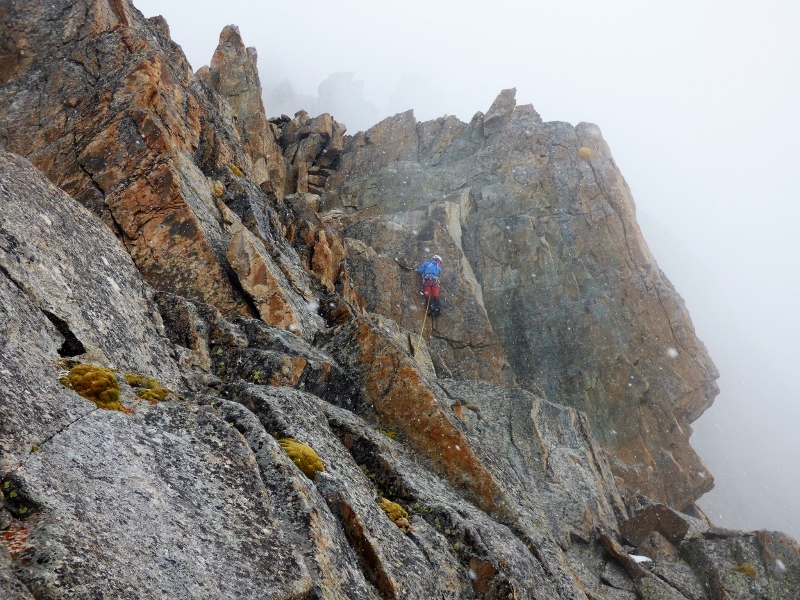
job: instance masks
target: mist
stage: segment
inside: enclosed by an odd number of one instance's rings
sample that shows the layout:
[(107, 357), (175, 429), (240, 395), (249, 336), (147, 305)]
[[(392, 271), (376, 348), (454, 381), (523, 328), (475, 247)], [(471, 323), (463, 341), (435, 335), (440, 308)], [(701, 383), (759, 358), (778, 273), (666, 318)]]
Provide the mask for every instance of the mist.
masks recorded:
[(517, 104), (532, 103), (545, 120), (598, 123), (635, 198), (639, 223), (655, 259), (685, 300), (696, 329), (720, 371), (720, 394), (711, 408), (695, 423), (691, 442), (715, 476), (716, 487), (698, 502), (717, 525), (745, 529), (777, 529), (799, 537), (800, 397), (795, 380), (800, 361), (800, 319), (797, 314), (800, 261), (800, 193), (794, 177), (800, 157), (800, 115), (795, 102), (800, 90), (800, 4), (789, 1), (772, 2), (683, 0), (656, 6), (632, 0), (545, 2), (406, 2), (395, 7), (359, 0), (260, 3), (255, 0), (231, 0), (227, 2), (133, 0), (145, 16), (163, 15), (195, 70), (210, 61), (223, 26), (237, 23), (246, 44), (257, 48), (266, 109), (270, 117), (304, 108), (311, 113), (329, 112), (353, 134), (396, 112), (413, 109), (419, 121), (452, 114), (467, 122), (476, 111), (485, 111), (502, 88), (517, 87)]

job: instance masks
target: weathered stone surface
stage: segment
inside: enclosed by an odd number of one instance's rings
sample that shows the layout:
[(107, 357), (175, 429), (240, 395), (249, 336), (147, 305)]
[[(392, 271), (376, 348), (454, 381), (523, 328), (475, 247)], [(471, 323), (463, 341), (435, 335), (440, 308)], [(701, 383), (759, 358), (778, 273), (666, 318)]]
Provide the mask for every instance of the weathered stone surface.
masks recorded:
[(284, 234), (301, 257), (303, 264), (315, 274), (318, 280), (328, 293), (337, 290), (349, 297), (348, 273), (345, 268), (346, 246), (341, 237), (321, 220), (317, 213), (319, 200), (319, 196), (312, 194), (293, 194), (286, 197), (285, 201), (289, 209), (283, 226)]
[(439, 583), (424, 554), (379, 508), (373, 486), (335, 435), (330, 431), (317, 399), (298, 391), (257, 386), (250, 386), (236, 393), (237, 398), (254, 413), (273, 436), (290, 437), (309, 444), (322, 458), (326, 470), (318, 474), (315, 483), (333, 513), (337, 515), (346, 536), (358, 555), (364, 572), (369, 580), (386, 598), (426, 598), (439, 596)]
[(637, 546), (637, 554), (647, 556), (653, 560), (653, 571), (657, 576), (690, 600), (705, 600), (707, 595), (700, 581), (688, 563), (684, 562), (681, 558), (679, 549), (673, 545), (670, 541), (655, 530)]
[[(342, 524), (334, 515), (314, 483), (299, 471), (273, 437), (269, 435), (257, 417), (237, 402), (217, 400), (211, 405), (246, 438), (255, 456), (264, 481), (269, 489), (275, 515), (281, 522), (288, 539), (304, 558), (313, 578), (313, 597), (328, 600), (362, 599), (373, 600), (381, 597), (367, 581), (359, 566), (359, 559), (347, 539)], [(306, 438), (320, 448), (316, 436)], [(331, 460), (330, 455), (323, 453), (327, 462)], [(284, 430), (280, 435), (288, 435), (290, 431)], [(286, 415), (291, 421), (294, 415)]]
[(551, 519), (550, 525), (538, 529), (550, 529), (563, 546), (568, 546), (570, 537), (576, 533), (584, 539), (590, 539), (596, 526), (616, 527), (617, 518), (625, 513), (623, 501), (616, 492), (611, 472), (600, 448), (591, 434), (584, 416), (572, 409), (552, 404), (524, 390), (490, 385), (483, 382), (467, 382), (440, 380), (439, 385), (453, 405), (462, 407), (455, 411), (466, 430), (470, 446), (492, 470), (495, 477), (499, 479), (509, 504), (528, 514), (530, 519)]
[(252, 169), (250, 175), (255, 182), (264, 185), (279, 198), (283, 198), (286, 172), (281, 150), (267, 121), (262, 99), (262, 92), (257, 67), (257, 53), (255, 48), (245, 48), (238, 27), (231, 25), (224, 28), (220, 35), (219, 44), (211, 60), (210, 68), (198, 70), (198, 76), (228, 102), (244, 149), (250, 158)]
[(328, 114), (323, 114), (311, 119), (306, 111), (301, 110), (290, 120), (279, 119), (270, 121), (276, 128), (276, 138), (282, 150), (287, 170), (285, 188), (287, 194), (321, 193), (333, 168), (337, 168), (344, 142), (345, 125), (337, 122)]
[(793, 538), (778, 532), (759, 531), (754, 533), (724, 538), (707, 539), (699, 536), (686, 540), (681, 547), (708, 591), (710, 600), (748, 600), (762, 597), (777, 598), (792, 598), (800, 596), (800, 575), (798, 569), (800, 562), (800, 549)]
[[(480, 287), (462, 248), (461, 229), (468, 213), (468, 194), (456, 194), (445, 200), (435, 202), (423, 209), (401, 213), (395, 217), (378, 216), (361, 220), (343, 231), (350, 239), (347, 266), (357, 303), (370, 311), (386, 315), (411, 331), (420, 332), (425, 321), (424, 335), (432, 352), (438, 373), (442, 376), (463, 379), (482, 379), (498, 383), (513, 383), (515, 379), (486, 313)], [(425, 318), (425, 302), (418, 294), (420, 280), (414, 269), (435, 253), (443, 257), (444, 267), (441, 279), (443, 310), (437, 319)]]
[[(108, 229), (84, 208), (53, 186), (23, 158), (0, 152), (0, 265), (0, 283), (3, 289), (2, 350), (0, 422), (0, 468), (5, 471), (27, 456), (32, 446), (39, 445), (68, 424), (94, 408), (92, 404), (65, 390), (58, 382), (59, 358), (68, 356), (119, 368), (122, 372), (139, 371), (176, 388), (182, 385), (155, 305), (130, 258)], [(29, 395), (34, 394), (40, 399), (31, 403)]]
[(661, 534), (674, 544), (680, 543), (686, 535), (690, 527), (689, 518), (684, 516), (662, 504), (654, 504), (647, 507), (638, 513), (632, 518), (620, 522), (620, 532), (632, 546), (638, 546), (654, 531)]
[(218, 179), (233, 178), (228, 166), (237, 164), (249, 172), (249, 160), (241, 145), (226, 104), (195, 79), (179, 47), (164, 35), (164, 28), (149, 23), (127, 1), (75, 3), (60, 0), (40, 5), (10, 4), (4, 18), (12, 45), (26, 48), (25, 68), (15, 68), (0, 90), (0, 105), (8, 107), (0, 116), (0, 147), (27, 157), (55, 183), (102, 218), (122, 239), (146, 281), (157, 288), (216, 305), (226, 313), (251, 314), (248, 305), (228, 279), (225, 253), (229, 240), (222, 228), (211, 182), (206, 175), (212, 174)]
[[(24, 495), (39, 506), (35, 514), (19, 521), (27, 530), (26, 548), (14, 560), (14, 573), (38, 596), (88, 597), (104, 594), (120, 598), (163, 597), (254, 598), (267, 594), (283, 598), (304, 598), (311, 587), (311, 578), (302, 561), (294, 555), (275, 524), (254, 458), (239, 434), (209, 412), (179, 404), (166, 403), (128, 415), (112, 411), (94, 410), (47, 441), (14, 472), (13, 481), (24, 481)], [(236, 556), (236, 569), (230, 569), (229, 559)]]
[(488, 137), (501, 131), (508, 123), (511, 119), (516, 105), (515, 96), (516, 92), (516, 88), (504, 90), (500, 93), (484, 116), (483, 123), (484, 136)]
[[(76, 394), (69, 393), (58, 382), (58, 350), (65, 339), (32, 301), (0, 270), (0, 349), (3, 359), (0, 368), (0, 451), (0, 470), (6, 472), (16, 467), (30, 452), (33, 446), (40, 445), (58, 431), (96, 408)], [(35, 402), (29, 401), (32, 395), (39, 400)]]
[(418, 368), (410, 353), (411, 347), (406, 350), (364, 318), (357, 318), (341, 329), (325, 348), (362, 388), (365, 401), (374, 407), (375, 413), (385, 427), (403, 432), (408, 443), (429, 458), (437, 471), (464, 489), (472, 501), (485, 510), (503, 515), (506, 510), (501, 489), (497, 480), (474, 454), (464, 435), (445, 412), (443, 399), (437, 398)]
[(262, 319), (273, 325), (298, 331), (298, 317), (284, 291), (288, 287), (269, 257), (262, 253), (260, 246), (248, 230), (241, 228), (234, 236), (228, 249), (227, 256), (232, 268), (237, 272), (241, 285), (252, 299)]
[(129, 371), (141, 371), (171, 386), (178, 386), (178, 373), (170, 358), (170, 347), (166, 342), (157, 308), (130, 257), (108, 229), (85, 209), (63, 192), (51, 184), (25, 159), (0, 151), (0, 201), (4, 207), (0, 214), (0, 269), (53, 323), (64, 339), (58, 352), (62, 356), (80, 356)]
[[(450, 118), (418, 124), (410, 112), (393, 117), (347, 140), (338, 172), (329, 177), (321, 208), (351, 211), (347, 236), (359, 238), (362, 227), (367, 245), (377, 244), (367, 224), (378, 216), (386, 224), (398, 224), (398, 236), (409, 236), (402, 224), (415, 219), (413, 211), (450, 197), (465, 194), (458, 240), (479, 288), (474, 291), (519, 383), (543, 389), (549, 399), (584, 410), (604, 449), (610, 453), (615, 474), (631, 487), (679, 509), (710, 488), (714, 481), (688, 443), (691, 422), (709, 406), (715, 396), (717, 372), (694, 331), (682, 301), (655, 263), (636, 225), (632, 198), (597, 127), (589, 124), (544, 123), (531, 106), (514, 106), (513, 90), (505, 90), (485, 116), (479, 113), (469, 124), (458, 124)], [(392, 289), (396, 275), (386, 268), (387, 282), (376, 280), (383, 273), (376, 267), (372, 287)], [(371, 309), (394, 317), (399, 299), (386, 296), (390, 304), (373, 305)], [(436, 227), (437, 220), (429, 217), (417, 231)], [(459, 271), (460, 282), (469, 281), (464, 268)]]
[(388, 436), (392, 431), (378, 432), (351, 413), (327, 405), (324, 410), (332, 427), (357, 462), (363, 466), (380, 493), (402, 504), (409, 511), (412, 528), (409, 537), (424, 550), (434, 569), (449, 580), (451, 592), (444, 597), (470, 597), (495, 598), (534, 597), (538, 595), (549, 598), (585, 598), (576, 586), (572, 569), (557, 560), (561, 550), (534, 545), (514, 527), (496, 521), (467, 501), (459, 493), (459, 489), (420, 465), (419, 457), (405, 445), (395, 442)]
[(602, 529), (598, 527), (598, 535), (601, 542), (610, 555), (618, 561), (633, 581), (637, 596), (646, 600), (685, 600), (686, 596), (659, 577), (655, 571), (651, 571), (653, 563), (640, 563), (632, 555), (628, 554), (622, 546)]
[[(543, 123), (532, 107), (516, 107), (513, 90), (504, 90), (489, 110), (464, 124), (451, 116), (419, 124), (408, 111), (350, 138), (330, 114), (263, 120), (255, 62), (233, 27), (225, 29), (211, 67), (194, 76), (161, 17), (145, 20), (126, 0), (54, 1), (45, 5), (13, 3), (0, 9), (0, 145), (26, 154), (89, 212), (47, 183), (20, 157), (0, 156), (0, 597), (395, 598), (702, 599), (800, 597), (800, 550), (783, 534), (747, 534), (713, 527), (689, 502), (712, 482), (688, 445), (689, 425), (713, 400), (715, 371), (695, 335), (679, 298), (653, 262), (636, 226), (631, 198), (595, 126)], [(60, 383), (60, 358), (118, 367), (122, 411), (101, 410)], [(443, 315), (423, 326), (414, 267), (434, 251), (445, 258)], [(158, 404), (139, 397), (123, 376), (128, 369), (157, 378), (180, 393)], [(320, 458), (323, 471), (298, 468), (277, 441), (290, 436)], [(284, 184), (264, 170), (267, 140), (276, 139), (288, 168)], [(638, 548), (623, 546), (620, 529), (627, 521)]]

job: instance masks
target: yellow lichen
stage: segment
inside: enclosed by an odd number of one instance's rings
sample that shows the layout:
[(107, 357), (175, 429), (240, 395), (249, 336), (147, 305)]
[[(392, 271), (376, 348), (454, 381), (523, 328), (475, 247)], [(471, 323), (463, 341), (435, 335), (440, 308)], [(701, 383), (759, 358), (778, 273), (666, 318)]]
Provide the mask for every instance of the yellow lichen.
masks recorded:
[(593, 154), (591, 149), (587, 147), (581, 147), (578, 151), (578, 155), (580, 159), (585, 160), (589, 160)]
[(86, 364), (79, 364), (71, 369), (68, 374), (59, 380), (64, 385), (70, 388), (83, 397), (93, 402), (101, 409), (110, 410), (124, 411), (119, 399), (120, 388), (115, 375), (112, 371), (96, 365)]
[(236, 164), (232, 163), (230, 165), (230, 169), (235, 176), (240, 178), (244, 176), (243, 172), (242, 171)]
[(221, 181), (214, 181), (213, 185), (214, 193), (215, 197), (220, 198), (224, 195), (225, 191), (225, 187)]
[(278, 439), (279, 444), (296, 465), (309, 479), (314, 480), (317, 473), (326, 470), (319, 455), (309, 446), (290, 438)]
[(732, 568), (733, 571), (741, 573), (746, 575), (752, 579), (756, 579), (756, 572), (753, 566), (746, 562), (744, 562), (739, 565)]
[(391, 429), (379, 429), (379, 432), (385, 436), (393, 440), (397, 440), (397, 432)]
[(408, 513), (402, 506), (385, 498), (381, 498), (379, 504), (380, 507), (391, 521), (400, 528), (405, 531), (407, 531), (410, 525), (408, 519)]
[(126, 382), (131, 386), (137, 388), (137, 396), (152, 403), (163, 401), (170, 393), (175, 394), (172, 390), (164, 387), (155, 379), (140, 374), (128, 373), (124, 375)]

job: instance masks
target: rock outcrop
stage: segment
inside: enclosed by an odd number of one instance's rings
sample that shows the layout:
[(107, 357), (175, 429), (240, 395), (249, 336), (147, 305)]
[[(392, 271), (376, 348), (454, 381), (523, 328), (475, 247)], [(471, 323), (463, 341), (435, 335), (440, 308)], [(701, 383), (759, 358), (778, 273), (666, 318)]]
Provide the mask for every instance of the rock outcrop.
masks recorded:
[(262, 93), (257, 67), (257, 53), (255, 48), (245, 48), (237, 26), (228, 26), (223, 29), (218, 46), (212, 58), (210, 66), (201, 68), (197, 74), (208, 86), (219, 94), (229, 105), (244, 149), (250, 158), (252, 179), (279, 197), (283, 196), (286, 172), (280, 149), (277, 145), (273, 128), (267, 121), (262, 100)]
[(684, 303), (655, 263), (636, 224), (632, 197), (597, 127), (589, 124), (544, 123), (531, 106), (516, 106), (513, 90), (504, 90), (485, 115), (478, 113), (468, 125), (452, 117), (418, 124), (409, 110), (349, 139), (341, 158), (341, 167), (328, 181), (321, 209), (347, 212), (345, 235), (365, 243), (350, 255), (352, 286), (367, 293), (366, 306), (410, 327), (419, 312), (411, 269), (434, 251), (445, 258), (443, 283), (446, 311), (432, 325), (429, 342), (436, 351), (438, 372), (445, 376), (499, 381), (501, 372), (508, 371), (507, 379), (544, 392), (549, 399), (583, 410), (611, 459), (614, 471), (624, 484), (681, 509), (713, 486), (713, 478), (689, 445), (690, 425), (714, 401), (717, 371), (694, 332)]
[[(588, 125), (545, 124), (508, 91), (468, 125), (451, 118), (420, 124), (407, 112), (352, 137), (329, 114), (265, 120), (253, 51), (246, 49), (235, 27), (226, 27), (210, 66), (193, 75), (162, 18), (144, 19), (127, 0), (53, 0), (45, 5), (12, 3), (0, 7), (0, 148), (0, 180), (0, 595), (4, 598), (260, 598), (324, 600), (397, 598), (700, 599), (790, 598), (800, 595), (800, 548), (784, 534), (735, 532), (712, 527), (691, 502), (712, 480), (688, 445), (689, 423), (712, 401), (714, 371), (679, 298), (652, 261), (635, 224), (632, 202), (600, 136)], [(413, 266), (432, 251), (445, 256), (445, 311), (424, 329)]]

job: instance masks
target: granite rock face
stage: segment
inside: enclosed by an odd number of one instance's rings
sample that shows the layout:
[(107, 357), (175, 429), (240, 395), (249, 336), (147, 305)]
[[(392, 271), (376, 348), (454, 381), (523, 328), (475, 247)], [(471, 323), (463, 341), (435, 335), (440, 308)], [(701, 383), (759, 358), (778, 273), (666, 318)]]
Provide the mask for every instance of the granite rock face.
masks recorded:
[[(259, 186), (270, 133), (260, 102), (253, 56), (241, 57), (239, 70), (230, 67), (241, 42), (234, 29), (226, 29), (211, 71), (203, 78), (195, 77), (179, 47), (170, 40), (164, 20), (147, 21), (126, 1), (92, 3), (53, 2), (31, 8), (18, 3), (6, 7), (6, 48), (23, 48), (25, 58), (4, 76), (0, 103), (8, 108), (0, 117), (0, 147), (28, 158), (52, 181), (100, 217), (117, 233), (145, 280), (154, 287), (217, 306), (225, 313), (252, 316), (257, 311), (239, 276), (227, 257), (240, 220), (266, 243), (275, 245), (267, 263), (271, 271), (297, 271), (292, 294), (306, 294), (309, 285), (296, 257), (287, 255), (279, 217), (281, 206), (274, 207)], [(219, 96), (201, 81), (207, 79), (222, 90)], [(241, 105), (228, 103), (238, 90)]]
[(273, 129), (267, 121), (262, 100), (262, 93), (257, 67), (257, 53), (255, 48), (245, 48), (238, 27), (230, 25), (224, 28), (220, 36), (219, 44), (212, 58), (210, 67), (201, 68), (197, 74), (209, 87), (217, 92), (229, 105), (244, 149), (250, 158), (252, 178), (263, 187), (264, 186), (282, 198), (286, 173), (281, 151), (276, 142)]
[[(800, 550), (794, 540), (776, 532), (742, 533), (713, 527), (690, 502), (710, 481), (687, 443), (691, 422), (713, 399), (713, 369), (675, 292), (653, 264), (634, 222), (632, 203), (599, 135), (588, 125), (544, 124), (530, 107), (515, 107), (513, 90), (504, 90), (487, 113), (466, 124), (451, 117), (420, 124), (407, 112), (352, 137), (329, 115), (264, 118), (253, 52), (246, 49), (235, 27), (226, 27), (210, 67), (193, 75), (162, 17), (145, 20), (127, 0), (55, 1), (45, 4), (7, 3), (0, 8), (0, 146), (31, 158), (0, 153), (0, 598), (272, 598), (289, 600), (514, 598), (647, 600), (800, 597)], [(444, 310), (437, 319), (424, 319), (413, 267), (433, 251), (445, 257)], [(65, 375), (78, 363), (110, 368), (77, 394)], [(106, 410), (91, 400), (101, 393), (119, 393), (119, 410)]]
[[(713, 478), (689, 445), (690, 425), (714, 401), (717, 371), (694, 332), (683, 302), (653, 260), (636, 223), (632, 197), (597, 127), (589, 124), (544, 123), (531, 106), (516, 106), (513, 90), (504, 90), (485, 116), (479, 112), (468, 125), (450, 117), (418, 124), (409, 110), (349, 139), (341, 158), (341, 168), (329, 179), (321, 209), (348, 212), (346, 234), (374, 249), (378, 256), (351, 257), (353, 286), (372, 292), (366, 302), (369, 309), (409, 324), (420, 304), (412, 300), (414, 275), (408, 270), (435, 252), (445, 257), (443, 284), (446, 315), (433, 323), (429, 338), (438, 341), (439, 373), (462, 377), (449, 363), (463, 363), (476, 376), (493, 382), (508, 362), (509, 380), (543, 391), (549, 399), (583, 410), (612, 461), (615, 474), (627, 485), (681, 509), (713, 486)], [(404, 270), (402, 279), (389, 261), (393, 260)]]

